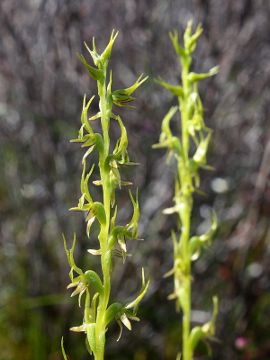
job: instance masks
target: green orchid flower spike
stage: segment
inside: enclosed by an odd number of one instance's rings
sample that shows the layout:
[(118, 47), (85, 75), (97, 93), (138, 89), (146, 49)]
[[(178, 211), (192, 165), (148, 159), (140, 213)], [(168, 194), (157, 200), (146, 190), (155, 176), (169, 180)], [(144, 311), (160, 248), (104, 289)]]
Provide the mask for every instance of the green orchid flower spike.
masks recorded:
[[(177, 31), (170, 33), (170, 38), (175, 51), (179, 58), (181, 69), (181, 84), (177, 85), (170, 84), (160, 78), (156, 79), (158, 83), (178, 98), (178, 107), (172, 107), (165, 116), (163, 120), (159, 143), (152, 147), (157, 148), (168, 148), (168, 160), (172, 157), (176, 158), (177, 166), (175, 178), (175, 190), (174, 203), (172, 207), (163, 211), (167, 215), (177, 213), (179, 222), (180, 234), (172, 232), (172, 236), (174, 247), (174, 264), (172, 269), (166, 273), (165, 277), (174, 276), (174, 291), (168, 298), (176, 301), (176, 309), (182, 311), (182, 352), (177, 355), (177, 359), (191, 360), (199, 342), (213, 336), (218, 309), (218, 301), (216, 297), (213, 298), (214, 310), (212, 320), (202, 326), (197, 326), (191, 329), (191, 262), (198, 259), (203, 249), (210, 245), (217, 228), (217, 218), (213, 212), (212, 224), (206, 234), (191, 236), (191, 223), (194, 192), (199, 192), (200, 180), (199, 169), (209, 169), (206, 158), (207, 153), (212, 134), (212, 130), (205, 126), (204, 120), (203, 107), (198, 90), (198, 84), (202, 80), (217, 74), (219, 68), (215, 67), (208, 72), (199, 74), (191, 71), (192, 55), (196, 48), (197, 41), (202, 32), (202, 26), (198, 26), (194, 33), (192, 29), (192, 22), (189, 22), (185, 31), (183, 45), (180, 44)], [(171, 132), (170, 124), (178, 109), (180, 114), (180, 120), (181, 136), (176, 136)]]
[[(125, 106), (134, 100), (133, 92), (148, 79), (141, 75), (133, 85), (125, 89), (112, 91), (112, 71), (109, 75), (109, 81), (107, 82), (108, 65), (113, 45), (117, 37), (117, 32), (113, 31), (108, 45), (100, 55), (97, 51), (94, 38), (92, 44), (92, 50), (85, 44), (87, 50), (93, 61), (94, 65), (89, 64), (83, 55), (79, 55), (79, 59), (86, 68), (91, 78), (97, 82), (97, 86), (99, 101), (99, 112), (89, 116), (90, 107), (94, 97), (89, 100), (84, 95), (81, 117), (81, 126), (77, 138), (70, 141), (80, 143), (85, 152), (82, 159), (81, 195), (77, 205), (69, 210), (85, 212), (86, 232), (88, 239), (91, 234), (91, 228), (94, 222), (98, 223), (99, 231), (98, 239), (99, 243), (99, 249), (89, 249), (88, 252), (93, 256), (100, 256), (102, 275), (92, 270), (83, 270), (75, 263), (74, 254), (76, 239), (75, 234), (71, 249), (67, 248), (66, 240), (64, 238), (64, 245), (70, 269), (70, 283), (67, 287), (72, 290), (71, 296), (78, 296), (79, 307), (84, 306), (84, 314), (82, 324), (72, 327), (72, 331), (85, 333), (86, 339), (86, 344), (88, 352), (97, 360), (104, 360), (106, 334), (109, 324), (114, 320), (120, 325), (119, 341), (122, 333), (122, 325), (131, 330), (131, 320), (138, 321), (137, 312), (138, 306), (148, 290), (149, 282), (145, 280), (144, 271), (142, 269), (142, 287), (135, 300), (128, 303), (119, 301), (111, 302), (111, 282), (112, 260), (113, 255), (121, 256), (124, 262), (127, 255), (127, 239), (138, 239), (138, 223), (140, 214), (138, 196), (138, 190), (134, 198), (130, 190), (130, 197), (133, 209), (133, 214), (129, 222), (125, 226), (116, 224), (117, 220), (117, 208), (115, 194), (116, 189), (132, 183), (121, 179), (121, 166), (136, 164), (130, 162), (127, 150), (128, 144), (128, 135), (121, 117), (113, 113), (113, 106)], [(100, 179), (93, 181), (94, 185), (102, 187), (102, 201), (94, 201), (90, 191), (90, 179), (94, 169), (94, 163), (89, 167), (89, 156), (95, 151), (98, 155), (98, 166)], [(116, 122), (120, 130), (120, 137), (112, 147), (110, 137), (110, 121)], [(94, 132), (91, 123), (100, 119), (101, 132)], [(68, 358), (64, 349), (63, 339), (61, 345), (64, 359)]]

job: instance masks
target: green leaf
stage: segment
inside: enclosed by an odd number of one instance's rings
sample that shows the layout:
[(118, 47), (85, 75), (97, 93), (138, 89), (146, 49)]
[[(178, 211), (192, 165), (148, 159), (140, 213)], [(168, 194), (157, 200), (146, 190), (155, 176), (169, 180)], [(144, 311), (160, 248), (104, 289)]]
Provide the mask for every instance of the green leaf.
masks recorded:
[(106, 327), (113, 319), (117, 319), (120, 318), (121, 315), (124, 308), (124, 305), (118, 302), (116, 302), (112, 304), (107, 308), (105, 315), (105, 319)]
[(85, 272), (84, 277), (87, 282), (90, 286), (94, 288), (95, 292), (97, 292), (102, 295), (104, 290), (102, 282), (99, 276), (96, 272), (92, 270), (89, 270)]
[(203, 331), (201, 326), (197, 326), (193, 328), (190, 334), (189, 340), (190, 344), (190, 348), (194, 351), (196, 348), (200, 340), (204, 338), (205, 337), (205, 333)]
[(94, 215), (97, 219), (101, 225), (105, 225), (106, 223), (106, 215), (105, 211), (104, 206), (102, 203), (98, 202), (94, 202), (92, 206), (92, 211)]
[(101, 134), (97, 133), (95, 135), (95, 143), (98, 151), (101, 156), (103, 153), (104, 148), (104, 144), (103, 137), (102, 138)]
[(89, 74), (94, 80), (102, 82), (104, 80), (104, 76), (103, 71), (88, 64), (85, 58), (82, 54), (78, 54), (78, 56), (83, 65), (85, 66), (89, 73)]
[(210, 77), (215, 75), (219, 72), (219, 68), (218, 66), (211, 68), (209, 72), (205, 73), (195, 73), (193, 72), (189, 73), (188, 78), (189, 81), (193, 82), (197, 82)]
[(127, 226), (121, 226), (117, 225), (119, 226), (115, 226), (112, 228), (109, 240), (109, 248), (112, 250), (116, 242), (116, 240), (121, 239), (126, 237), (131, 238), (132, 236), (132, 232), (127, 229)]
[(182, 86), (178, 85), (173, 85), (169, 83), (164, 81), (163, 79), (159, 77), (158, 79), (155, 79), (156, 84), (157, 83), (172, 93), (172, 94), (177, 96), (178, 97), (183, 97), (183, 90)]

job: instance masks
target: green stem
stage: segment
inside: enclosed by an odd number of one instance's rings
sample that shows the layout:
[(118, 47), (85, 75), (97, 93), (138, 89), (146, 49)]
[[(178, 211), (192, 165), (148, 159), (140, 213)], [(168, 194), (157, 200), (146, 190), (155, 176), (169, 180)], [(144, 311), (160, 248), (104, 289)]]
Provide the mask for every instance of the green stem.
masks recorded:
[[(179, 215), (181, 219), (182, 230), (179, 242), (181, 255), (184, 260), (183, 267), (183, 273), (182, 286), (184, 294), (181, 294), (182, 301), (183, 319), (182, 344), (183, 350), (183, 360), (192, 360), (192, 351), (189, 344), (191, 308), (191, 262), (189, 249), (190, 229), (190, 223), (193, 199), (192, 198), (192, 181), (189, 166), (189, 144), (188, 121), (189, 121), (188, 114), (187, 101), (190, 91), (190, 87), (188, 79), (189, 67), (189, 63), (184, 63), (182, 72), (183, 98), (179, 98), (179, 108), (181, 115), (182, 147), (182, 160), (179, 164), (178, 170), (179, 172), (179, 177), (181, 184), (181, 191), (182, 205), (184, 210)], [(179, 302), (180, 304), (180, 294), (178, 294)]]
[(183, 225), (184, 230), (181, 237), (183, 256), (185, 260), (185, 264), (183, 284), (184, 293), (183, 300), (184, 298), (183, 305), (183, 333), (182, 337), (183, 345), (183, 360), (191, 360), (192, 356), (191, 351), (189, 347), (190, 325), (191, 305), (191, 276), (190, 271), (191, 265), (190, 260), (189, 253), (187, 253), (188, 249), (188, 243), (190, 235), (190, 217), (191, 213), (190, 209), (186, 212), (185, 219)]
[[(195, 190), (199, 188), (200, 177), (199, 169), (206, 166), (206, 158), (211, 132), (211, 130), (204, 125), (203, 108), (198, 91), (198, 82), (217, 73), (217, 68), (212, 68), (208, 73), (201, 73), (191, 72), (192, 54), (196, 47), (197, 40), (202, 32), (200, 24), (193, 34), (192, 30), (192, 22), (189, 22), (183, 37), (183, 47), (178, 38), (178, 33), (174, 31), (169, 34), (176, 53), (179, 57), (179, 61), (182, 68), (180, 85), (173, 85), (161, 80), (157, 81), (173, 94), (178, 96), (180, 118), (181, 140), (173, 135), (170, 128), (170, 121), (175, 112), (175, 108), (171, 108), (162, 121), (162, 132), (160, 138), (160, 147), (168, 147), (170, 156), (173, 152), (177, 159), (177, 171), (175, 187), (174, 207), (166, 210), (167, 215), (177, 211), (181, 228), (179, 240), (176, 237), (175, 232), (172, 232), (174, 247), (174, 293), (169, 297), (176, 299), (177, 310), (182, 310), (182, 345), (181, 360), (192, 360), (194, 350), (200, 339), (213, 333), (214, 320), (200, 327), (196, 327), (191, 331), (191, 264), (202, 248), (211, 240), (217, 224), (214, 217), (211, 228), (205, 235), (191, 237), (191, 219), (193, 208), (193, 195)], [(215, 309), (217, 308), (217, 300), (215, 300)], [(213, 317), (214, 318), (217, 310), (215, 310)]]
[(103, 201), (106, 217), (106, 223), (101, 228), (99, 236), (101, 251), (101, 261), (103, 277), (103, 282), (104, 292), (100, 296), (96, 322), (96, 349), (95, 360), (104, 360), (105, 336), (106, 329), (105, 316), (109, 301), (111, 288), (110, 281), (111, 253), (108, 243), (110, 227), (110, 201), (111, 203), (110, 178), (109, 169), (106, 164), (106, 160), (109, 154), (110, 143), (109, 134), (109, 128), (111, 109), (107, 98), (106, 85), (106, 68), (104, 71), (104, 81), (98, 83), (98, 92), (100, 99), (100, 104), (101, 122), (103, 135), (104, 147), (103, 155), (100, 159), (99, 166), (103, 192)]

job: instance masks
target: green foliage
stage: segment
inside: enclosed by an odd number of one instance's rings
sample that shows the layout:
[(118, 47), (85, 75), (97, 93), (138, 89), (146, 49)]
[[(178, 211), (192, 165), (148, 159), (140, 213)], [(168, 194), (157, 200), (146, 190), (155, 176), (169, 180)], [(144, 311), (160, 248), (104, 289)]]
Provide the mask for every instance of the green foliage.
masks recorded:
[[(87, 349), (93, 354), (95, 359), (104, 359), (105, 335), (111, 321), (116, 320), (120, 327), (120, 338), (122, 331), (122, 324), (131, 330), (130, 320), (139, 320), (136, 315), (138, 306), (145, 294), (149, 286), (149, 281), (145, 281), (144, 273), (142, 269), (142, 287), (138, 296), (131, 303), (115, 302), (110, 304), (112, 255), (120, 255), (125, 259), (127, 252), (126, 239), (136, 239), (138, 235), (138, 223), (140, 215), (138, 197), (138, 191), (135, 199), (130, 191), (130, 196), (133, 207), (133, 214), (129, 223), (124, 226), (116, 224), (117, 210), (115, 195), (115, 190), (131, 183), (122, 181), (120, 173), (121, 167), (125, 165), (132, 165), (127, 152), (128, 142), (127, 132), (123, 122), (119, 115), (114, 114), (112, 110), (113, 105), (120, 106), (125, 106), (135, 99), (131, 95), (147, 78), (142, 76), (131, 86), (125, 89), (112, 91), (112, 71), (107, 84), (107, 68), (113, 45), (118, 33), (113, 31), (109, 42), (102, 54), (98, 54), (93, 38), (92, 49), (85, 45), (93, 61), (95, 66), (89, 64), (83, 55), (78, 56), (89, 73), (89, 74), (97, 83), (99, 99), (99, 112), (89, 118), (88, 112), (94, 96), (88, 101), (84, 95), (81, 117), (81, 126), (77, 138), (71, 141), (81, 143), (82, 148), (86, 150), (82, 160), (83, 169), (81, 179), (81, 196), (76, 207), (70, 210), (85, 212), (86, 216), (86, 232), (89, 239), (92, 225), (96, 220), (99, 227), (99, 233), (98, 237), (100, 248), (87, 250), (91, 255), (101, 256), (102, 277), (92, 270), (83, 271), (74, 261), (74, 252), (76, 241), (75, 234), (71, 249), (68, 249), (64, 238), (65, 249), (70, 268), (69, 274), (71, 282), (67, 287), (73, 289), (71, 296), (78, 296), (78, 302), (80, 307), (84, 296), (84, 316), (82, 324), (71, 328), (74, 332), (82, 332), (86, 334)], [(99, 160), (98, 164), (100, 179), (92, 182), (97, 186), (101, 186), (103, 195), (102, 202), (94, 201), (89, 188), (89, 182), (94, 169), (94, 165), (88, 170), (88, 157), (95, 150), (98, 154)], [(111, 152), (109, 131), (111, 120), (116, 122), (119, 126), (121, 134)], [(96, 119), (100, 119), (102, 132), (94, 132), (91, 125)], [(67, 358), (62, 341), (63, 358)]]
[[(191, 312), (191, 262), (199, 258), (202, 248), (210, 245), (217, 226), (217, 219), (214, 213), (211, 226), (207, 233), (199, 236), (191, 236), (190, 232), (194, 192), (199, 191), (200, 181), (199, 169), (208, 167), (206, 157), (212, 132), (205, 124), (203, 107), (198, 90), (198, 83), (202, 80), (216, 74), (219, 68), (215, 67), (206, 73), (200, 73), (191, 72), (192, 54), (196, 48), (197, 41), (202, 32), (202, 27), (198, 26), (193, 34), (192, 30), (192, 23), (189, 22), (184, 34), (184, 46), (179, 43), (177, 31), (170, 33), (170, 38), (182, 68), (181, 76), (182, 80), (180, 85), (172, 85), (159, 78), (158, 83), (178, 98), (179, 106), (171, 108), (164, 118), (162, 124), (162, 129), (159, 142), (153, 148), (167, 148), (169, 152), (168, 159), (173, 156), (177, 162), (177, 170), (175, 178), (175, 189), (174, 204), (171, 208), (164, 210), (165, 214), (177, 213), (181, 231), (179, 235), (172, 231), (172, 237), (174, 245), (174, 266), (165, 276), (174, 275), (174, 291), (168, 299), (175, 299), (177, 309), (181, 309), (183, 313), (183, 322), (182, 359), (191, 360), (196, 347), (201, 340), (214, 335), (215, 329), (215, 321), (218, 310), (218, 302), (216, 297), (213, 298), (214, 309), (212, 319), (202, 326), (196, 326), (191, 330), (190, 320)], [(170, 128), (170, 123), (179, 108), (181, 136), (174, 136)]]

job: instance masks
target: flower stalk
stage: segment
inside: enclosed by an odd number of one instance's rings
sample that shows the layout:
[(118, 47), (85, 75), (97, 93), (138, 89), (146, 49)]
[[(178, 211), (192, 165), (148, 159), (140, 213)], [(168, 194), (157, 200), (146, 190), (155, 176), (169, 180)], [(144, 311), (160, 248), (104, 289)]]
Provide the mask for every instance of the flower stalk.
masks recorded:
[[(71, 282), (67, 287), (75, 289), (70, 296), (78, 295), (79, 307), (84, 295), (84, 315), (82, 324), (70, 330), (86, 333), (86, 343), (89, 353), (93, 355), (95, 360), (103, 360), (105, 352), (106, 332), (111, 321), (116, 320), (120, 327), (120, 339), (122, 332), (122, 324), (131, 330), (131, 320), (139, 320), (136, 315), (138, 306), (145, 294), (149, 286), (149, 281), (145, 281), (144, 272), (142, 268), (142, 287), (138, 296), (131, 303), (111, 302), (111, 283), (112, 257), (116, 255), (121, 257), (125, 260), (127, 253), (126, 239), (137, 239), (138, 233), (138, 222), (140, 213), (137, 193), (135, 199), (130, 191), (130, 196), (133, 207), (133, 214), (129, 223), (124, 226), (116, 225), (117, 209), (115, 194), (115, 190), (131, 183), (121, 180), (120, 170), (122, 166), (135, 164), (130, 162), (127, 150), (128, 142), (127, 132), (121, 117), (113, 112), (113, 105), (120, 106), (127, 106), (134, 98), (130, 95), (148, 78), (141, 76), (130, 88), (112, 91), (112, 72), (108, 75), (108, 65), (113, 45), (118, 33), (113, 30), (107, 47), (100, 55), (97, 51), (93, 38), (92, 49), (85, 45), (93, 61), (95, 66), (90, 65), (82, 54), (78, 56), (92, 77), (97, 83), (99, 102), (99, 112), (89, 118), (88, 112), (94, 96), (88, 102), (84, 96), (81, 118), (81, 127), (77, 138), (71, 141), (80, 143), (86, 151), (82, 159), (83, 169), (81, 180), (81, 196), (77, 206), (70, 210), (81, 211), (86, 214), (86, 231), (89, 239), (92, 225), (96, 220), (99, 227), (99, 233), (98, 237), (99, 249), (88, 249), (89, 253), (94, 256), (100, 256), (102, 276), (92, 270), (84, 271), (76, 265), (73, 255), (76, 241), (75, 235), (72, 247), (68, 249), (64, 238), (65, 249), (71, 270), (69, 274)], [(94, 169), (94, 165), (88, 170), (88, 157), (93, 151), (97, 151), (99, 159), (98, 164), (100, 179), (93, 181), (94, 185), (102, 187), (102, 202), (94, 201), (89, 188), (89, 181)], [(110, 121), (118, 122), (121, 134), (111, 152), (110, 127)], [(101, 133), (93, 131), (91, 123), (100, 119), (101, 127)], [(62, 342), (63, 357), (67, 357)]]
[[(212, 319), (202, 326), (191, 327), (191, 282), (192, 278), (191, 269), (192, 262), (199, 258), (202, 249), (210, 244), (217, 227), (217, 220), (214, 212), (212, 218), (212, 225), (207, 233), (199, 236), (191, 236), (191, 224), (194, 193), (199, 191), (200, 181), (199, 169), (209, 169), (206, 160), (206, 156), (212, 133), (212, 130), (205, 125), (204, 120), (203, 107), (198, 90), (198, 85), (201, 80), (213, 76), (218, 72), (218, 68), (214, 67), (207, 73), (196, 73), (191, 71), (192, 55), (196, 48), (197, 41), (202, 32), (200, 24), (193, 33), (192, 30), (192, 22), (188, 22), (184, 35), (183, 47), (179, 42), (177, 31), (170, 33), (170, 39), (181, 64), (181, 85), (171, 85), (160, 78), (156, 81), (178, 98), (178, 107), (172, 107), (163, 119), (159, 144), (152, 146), (156, 148), (167, 148), (169, 152), (168, 158), (175, 157), (177, 164), (175, 179), (175, 185), (174, 206), (163, 211), (166, 215), (176, 213), (179, 222), (180, 234), (172, 232), (172, 236), (174, 247), (174, 266), (165, 276), (174, 275), (174, 291), (168, 299), (175, 299), (177, 311), (181, 309), (183, 315), (182, 322), (182, 353), (177, 356), (184, 360), (191, 360), (197, 345), (202, 340), (214, 335), (214, 328), (218, 304), (217, 297), (212, 298), (214, 309)], [(181, 137), (174, 136), (170, 128), (170, 122), (178, 110), (180, 114), (180, 121)]]

